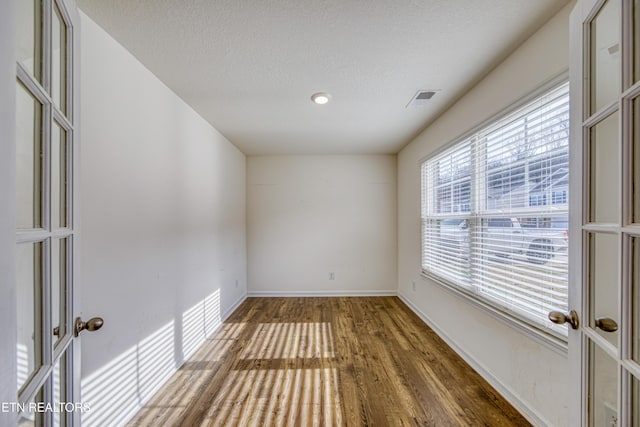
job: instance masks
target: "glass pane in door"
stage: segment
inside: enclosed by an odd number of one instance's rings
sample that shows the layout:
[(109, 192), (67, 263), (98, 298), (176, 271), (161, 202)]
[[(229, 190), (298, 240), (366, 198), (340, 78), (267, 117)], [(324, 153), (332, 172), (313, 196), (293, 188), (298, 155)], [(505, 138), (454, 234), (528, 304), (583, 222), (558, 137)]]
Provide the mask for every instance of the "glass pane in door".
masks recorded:
[(18, 229), (42, 228), (42, 159), (43, 153), (41, 136), (42, 110), (42, 105), (35, 99), (31, 95), (23, 85), (18, 82), (16, 96), (16, 210), (16, 221)]
[(54, 1), (53, 5), (52, 24), (52, 72), (51, 91), (54, 102), (65, 115), (67, 111), (66, 81), (67, 79), (67, 40), (66, 36), (67, 32), (67, 28), (60, 12)]
[(589, 426), (594, 427), (608, 426), (617, 424), (611, 424), (611, 417), (618, 418), (618, 366), (617, 362), (590, 340), (589, 346), (590, 356), (589, 394), (588, 398), (589, 414)]
[(67, 195), (68, 191), (67, 180), (68, 173), (67, 166), (68, 152), (66, 132), (55, 120), (52, 127), (51, 146), (51, 223), (53, 228), (63, 228), (67, 227), (67, 203), (68, 199)]
[(42, 22), (42, 11), (41, 0), (20, 0), (15, 3), (17, 8), (17, 18), (16, 22), (17, 36), (17, 59), (27, 70), (33, 74), (39, 82), (41, 79), (41, 59), (42, 55), (41, 46)]
[(640, 364), (640, 237), (631, 238), (631, 255), (630, 259), (631, 263), (632, 299), (633, 302), (632, 307), (633, 318), (632, 323), (632, 357), (634, 361)]
[(20, 389), (42, 364), (41, 328), (41, 313), (42, 263), (42, 242), (36, 243), (23, 243), (17, 245), (16, 261), (17, 297), (17, 364), (18, 368), (17, 375), (17, 388)]
[(590, 189), (589, 222), (606, 223), (619, 223), (620, 217), (619, 184), (619, 147), (618, 122), (619, 114), (616, 112), (591, 128), (589, 148), (589, 179)]
[(65, 316), (66, 308), (67, 276), (67, 239), (54, 239), (52, 244), (51, 257), (51, 308), (52, 342), (55, 346), (61, 338), (65, 335), (67, 328)]
[(44, 394), (41, 388), (41, 390), (37, 392), (33, 399), (29, 400), (25, 405), (25, 411), (20, 413), (18, 423), (18, 427), (40, 427), (45, 425), (44, 418), (44, 412), (39, 412), (34, 410), (34, 407), (37, 408), (37, 405), (44, 403)]
[(617, 100), (620, 92), (620, 0), (607, 0), (591, 23), (590, 27), (591, 37), (591, 62), (590, 66), (591, 96), (591, 114), (593, 114), (608, 104)]
[(616, 325), (620, 325), (618, 302), (618, 238), (616, 234), (590, 233), (589, 238), (589, 277), (590, 313), (589, 326), (614, 345), (618, 345), (618, 337), (619, 331), (607, 331), (608, 327), (612, 322)]
[[(63, 354), (54, 367), (53, 380), (53, 401), (54, 405), (58, 406), (70, 401), (65, 397), (67, 396), (66, 391), (66, 354)], [(59, 411), (54, 413), (53, 420), (53, 427), (62, 427), (66, 425), (65, 414), (64, 412)]]
[(631, 400), (632, 404), (631, 411), (631, 426), (636, 427), (640, 427), (640, 381), (636, 377), (632, 376), (631, 385)]
[(631, 191), (632, 203), (632, 222), (640, 225), (640, 98), (635, 98), (633, 101), (633, 122), (634, 126), (633, 139), (631, 146), (631, 151), (632, 171), (631, 175), (632, 185)]

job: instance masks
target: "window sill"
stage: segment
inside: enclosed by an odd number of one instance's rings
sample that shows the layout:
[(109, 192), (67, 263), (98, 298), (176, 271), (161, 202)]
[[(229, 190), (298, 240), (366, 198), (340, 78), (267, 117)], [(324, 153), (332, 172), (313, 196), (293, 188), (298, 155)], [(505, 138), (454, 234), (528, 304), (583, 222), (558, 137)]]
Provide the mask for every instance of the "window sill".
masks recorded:
[(568, 351), (568, 345), (567, 341), (556, 336), (545, 332), (514, 316), (495, 307), (489, 303), (479, 299), (467, 291), (449, 283), (444, 279), (423, 271), (421, 274), (422, 279), (436, 285), (450, 293), (460, 298), (467, 303), (491, 316), (497, 320), (516, 330), (531, 339), (541, 344), (560, 355), (566, 356)]

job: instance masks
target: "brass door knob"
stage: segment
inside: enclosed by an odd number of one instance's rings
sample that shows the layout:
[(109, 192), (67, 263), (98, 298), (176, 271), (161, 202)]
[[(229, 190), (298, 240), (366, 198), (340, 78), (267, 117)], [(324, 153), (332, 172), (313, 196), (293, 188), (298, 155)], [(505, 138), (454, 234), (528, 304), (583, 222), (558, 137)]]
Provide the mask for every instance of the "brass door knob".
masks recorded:
[(92, 318), (86, 322), (82, 321), (80, 317), (77, 317), (75, 321), (74, 330), (74, 335), (77, 337), (81, 331), (86, 330), (92, 332), (100, 329), (104, 325), (104, 321), (101, 317), (96, 317)]
[(549, 313), (548, 317), (553, 323), (560, 324), (569, 323), (573, 329), (578, 329), (579, 325), (579, 320), (577, 312), (575, 310), (571, 310), (569, 314), (565, 314), (561, 312), (557, 311), (553, 311)]
[(618, 325), (616, 321), (612, 319), (608, 318), (597, 318), (599, 319), (595, 319), (595, 327), (600, 329), (606, 332), (614, 332), (618, 330)]

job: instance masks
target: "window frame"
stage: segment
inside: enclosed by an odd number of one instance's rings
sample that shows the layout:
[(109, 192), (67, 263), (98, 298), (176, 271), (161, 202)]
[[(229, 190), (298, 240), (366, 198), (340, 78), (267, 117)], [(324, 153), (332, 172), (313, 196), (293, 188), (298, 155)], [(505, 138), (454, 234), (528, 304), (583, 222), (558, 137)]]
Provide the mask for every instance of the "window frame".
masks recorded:
[[(472, 284), (457, 283), (449, 277), (425, 269), (425, 228), (427, 224), (428, 217), (425, 213), (425, 199), (428, 189), (423, 169), (427, 162), (463, 144), (477, 144), (476, 140), (480, 134), (486, 137), (498, 124), (540, 98), (569, 83), (568, 72), (565, 71), (522, 98), (431, 153), (419, 159), (418, 163), (420, 179), (420, 241), (421, 259), (420, 266), (421, 276), (431, 281), (495, 318), (522, 332), (560, 354), (567, 354), (567, 336), (551, 329), (546, 329), (536, 326), (534, 322), (488, 298), (479, 297), (477, 289), (480, 286)], [(487, 175), (484, 171), (479, 183), (475, 167), (479, 162), (475, 159), (471, 160), (477, 164), (472, 166), (471, 179), (471, 212), (459, 211), (438, 215), (437, 219), (444, 221), (448, 219), (464, 219), (471, 228), (492, 216), (485, 215), (487, 211), (484, 200), (477, 200), (478, 194), (478, 186), (482, 186)], [(551, 207), (555, 205), (555, 193), (546, 195), (547, 206)], [(519, 216), (518, 212), (510, 211), (498, 215), (510, 217)], [(484, 146), (484, 152), (478, 153), (472, 151), (472, 156), (486, 155), (486, 140)], [(477, 215), (477, 208), (482, 204), (483, 215)], [(568, 199), (568, 188), (564, 193), (564, 200)], [(469, 262), (470, 270), (474, 264)], [(566, 214), (568, 219), (568, 205)], [(468, 256), (472, 256), (471, 249)], [(568, 276), (567, 282), (571, 281)]]

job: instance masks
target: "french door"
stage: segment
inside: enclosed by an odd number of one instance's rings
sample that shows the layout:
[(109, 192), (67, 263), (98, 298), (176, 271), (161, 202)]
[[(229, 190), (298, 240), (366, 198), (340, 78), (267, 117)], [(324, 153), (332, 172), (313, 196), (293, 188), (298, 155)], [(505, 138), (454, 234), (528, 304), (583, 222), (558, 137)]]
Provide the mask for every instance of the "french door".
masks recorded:
[(17, 380), (16, 389), (20, 426), (63, 426), (78, 423), (80, 410), (75, 404), (80, 403), (78, 382), (79, 358), (74, 331), (75, 288), (77, 241), (74, 195), (77, 155), (77, 69), (75, 57), (77, 12), (73, 0), (17, 0), (16, 5), (16, 186), (16, 242)]
[(569, 335), (569, 359), (572, 365), (570, 396), (571, 424), (594, 426), (640, 426), (640, 59), (640, 0), (579, 0), (571, 16), (571, 88), (572, 154), (571, 259), (572, 287), (570, 291), (570, 305), (576, 312), (570, 320), (574, 329)]

